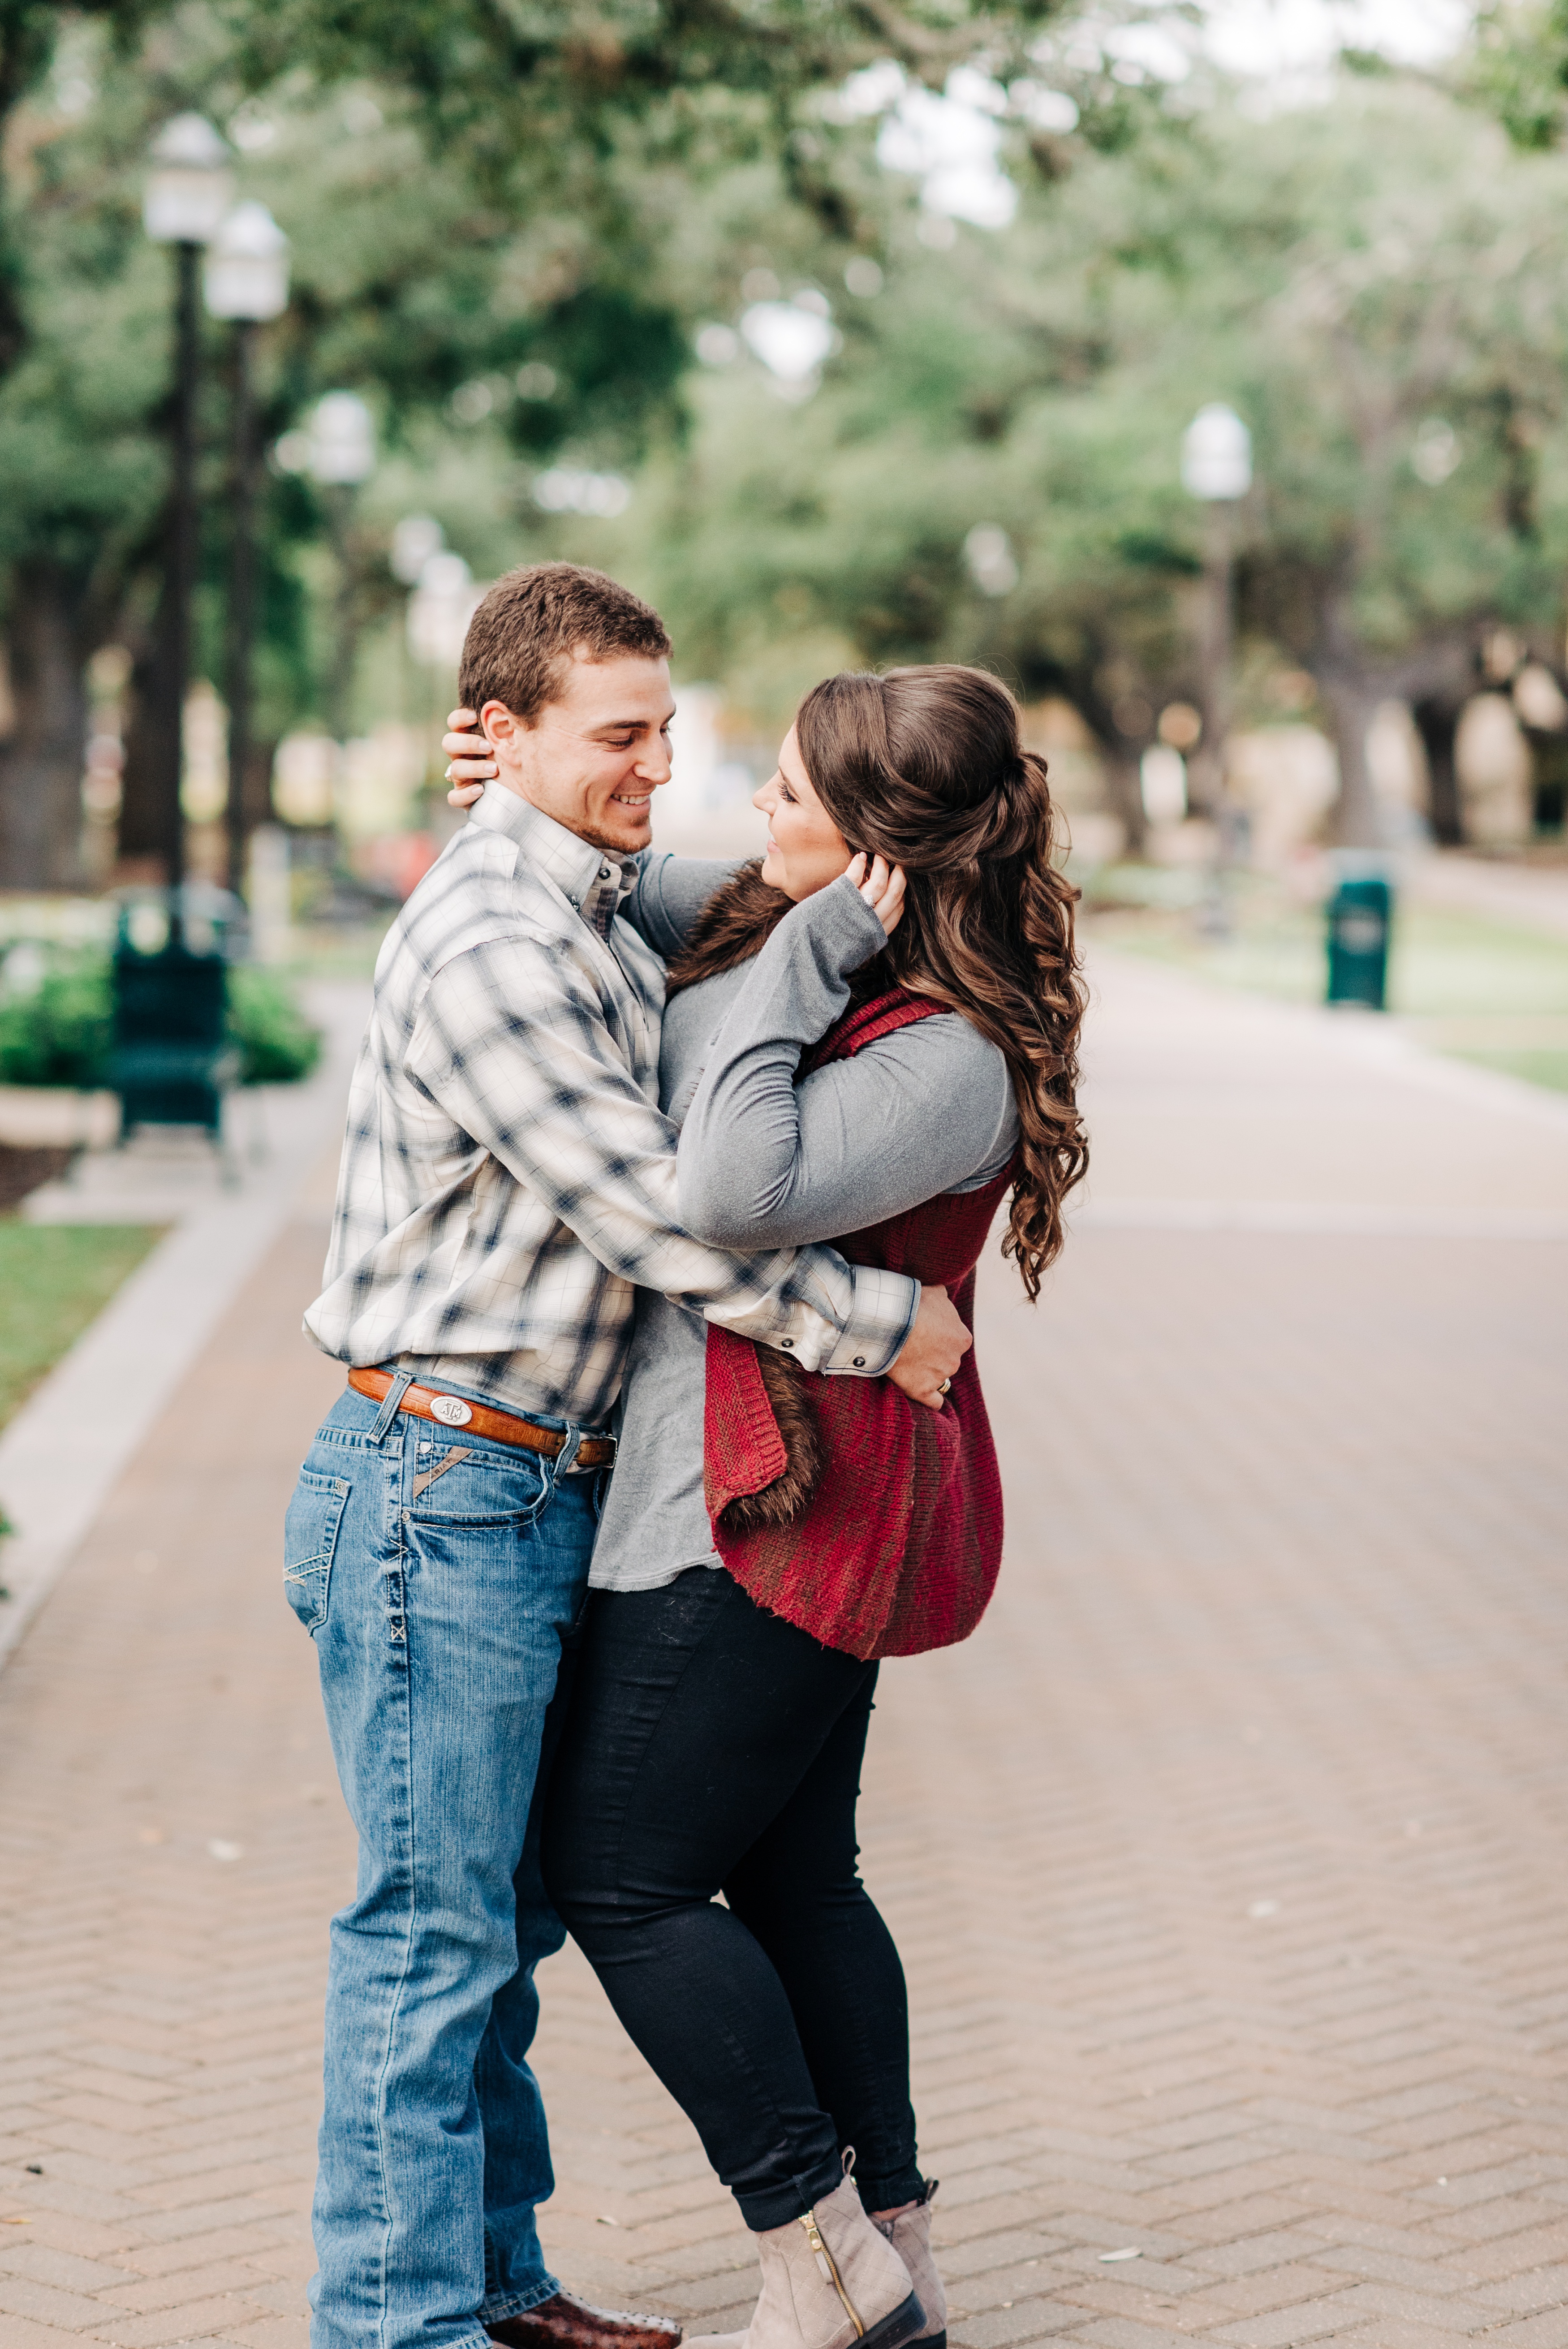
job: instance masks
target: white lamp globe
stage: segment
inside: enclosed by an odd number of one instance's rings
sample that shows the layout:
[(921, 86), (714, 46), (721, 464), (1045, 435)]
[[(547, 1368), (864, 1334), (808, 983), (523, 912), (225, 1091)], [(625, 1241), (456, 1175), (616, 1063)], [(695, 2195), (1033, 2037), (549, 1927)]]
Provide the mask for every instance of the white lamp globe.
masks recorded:
[(450, 668), (459, 665), (469, 621), (485, 590), (472, 581), (468, 562), (449, 549), (436, 553), (427, 560), (407, 609), (407, 643), (415, 658), (424, 665)]
[(1199, 411), (1182, 439), (1181, 482), (1191, 495), (1205, 501), (1233, 502), (1245, 496), (1252, 481), (1252, 439), (1246, 424), (1231, 408), (1222, 403), (1209, 403)]
[(199, 113), (188, 112), (173, 118), (160, 133), (150, 151), (154, 167), (144, 190), (143, 215), (146, 233), (155, 242), (204, 244), (215, 235), (230, 208), (232, 193), (228, 146), (214, 126)]
[(376, 466), (375, 426), (369, 410), (358, 395), (343, 391), (326, 394), (316, 404), (310, 428), (312, 449), (310, 470), (315, 480), (324, 486), (350, 486), (366, 481)]
[(287, 305), (289, 285), (289, 241), (266, 207), (253, 201), (239, 205), (223, 222), (209, 250), (203, 274), (204, 296), (209, 314), (217, 318), (259, 323), (278, 316)]
[(430, 515), (418, 512), (402, 517), (393, 530), (389, 566), (398, 581), (411, 587), (418, 582), (428, 562), (444, 548), (444, 533), (440, 523)]

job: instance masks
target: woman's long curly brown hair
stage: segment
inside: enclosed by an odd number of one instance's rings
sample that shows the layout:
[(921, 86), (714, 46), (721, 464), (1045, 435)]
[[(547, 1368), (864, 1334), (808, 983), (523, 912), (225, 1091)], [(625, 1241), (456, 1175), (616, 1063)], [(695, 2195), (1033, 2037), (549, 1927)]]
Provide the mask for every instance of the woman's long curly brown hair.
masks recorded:
[[(1088, 1170), (1088, 1143), (1076, 1102), (1078, 1042), (1086, 999), (1073, 925), (1078, 893), (1056, 866), (1055, 810), (1044, 761), (1022, 748), (1017, 704), (998, 679), (971, 667), (942, 664), (832, 676), (809, 692), (795, 719), (800, 757), (820, 802), (851, 849), (881, 855), (907, 874), (904, 917), (871, 968), (893, 983), (948, 1004), (999, 1048), (1007, 1061), (1022, 1129), (1005, 1253), (1016, 1258), (1031, 1300), (1063, 1244), (1063, 1200)], [(700, 934), (671, 970), (672, 985), (692, 983), (707, 961)]]

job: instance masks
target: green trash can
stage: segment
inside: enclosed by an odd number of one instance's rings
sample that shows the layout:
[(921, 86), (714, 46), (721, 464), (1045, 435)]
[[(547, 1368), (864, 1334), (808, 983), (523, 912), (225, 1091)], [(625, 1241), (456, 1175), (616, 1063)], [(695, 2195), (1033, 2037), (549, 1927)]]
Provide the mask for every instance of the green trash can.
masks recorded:
[(1381, 1011), (1386, 1008), (1387, 976), (1393, 907), (1393, 889), (1386, 874), (1365, 874), (1342, 876), (1327, 903), (1327, 1003), (1353, 1004)]
[(193, 886), (182, 891), (179, 927), (172, 923), (173, 903), (168, 892), (142, 891), (121, 901), (113, 960), (113, 1040), (107, 1075), (120, 1100), (122, 1142), (139, 1125), (187, 1125), (203, 1128), (222, 1155), (223, 1098), (238, 1079), (240, 1058), (227, 1030), (227, 946), (237, 903), (220, 893)]

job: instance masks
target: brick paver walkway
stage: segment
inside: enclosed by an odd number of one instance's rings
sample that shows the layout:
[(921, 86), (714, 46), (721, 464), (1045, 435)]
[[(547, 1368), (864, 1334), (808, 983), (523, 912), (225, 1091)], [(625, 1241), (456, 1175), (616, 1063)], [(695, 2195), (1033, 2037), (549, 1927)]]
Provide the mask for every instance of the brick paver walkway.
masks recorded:
[[(1200, 2336), (1247, 2349), (1310, 2342), (1449, 2349), (1460, 2335), (1536, 2349), (1568, 2344), (1568, 1878), (1563, 1846), (1568, 1242), (1486, 1234), (1568, 1200), (1568, 1129), (1510, 1112), (1507, 1094), (1424, 1088), (1291, 1019), (1215, 1002), (1177, 981), (1111, 969), (1094, 1062), (1105, 1147), (1091, 1215), (1035, 1315), (995, 1276), (981, 1340), (1010, 1487), (1010, 1558), (994, 1613), (968, 1647), (886, 1671), (865, 1801), (866, 1871), (905, 1949), (917, 2020), (917, 2095), (964, 2349), (1058, 2337), (1129, 2349)], [(347, 1885), (352, 1857), (321, 1729), (309, 1648), (277, 1595), (276, 1527), (301, 1445), (337, 1381), (294, 1334), (321, 1255), (320, 1220), (292, 1226), (230, 1314), (0, 1682), (0, 1813), (6, 1918), (0, 1967), (0, 2343), (7, 2349), (217, 2339), (273, 2349), (301, 2344), (325, 1918)], [(542, 2060), (562, 2178), (546, 2241), (573, 2284), (713, 2323), (744, 2306), (752, 2272), (747, 2242), (684, 2124), (624, 2042), (572, 1951), (547, 1969)], [(1235, 1201), (1240, 1135), (1249, 1185), (1267, 1200), (1409, 1211), (1408, 1229), (1161, 1227), (1161, 1199)], [(1329, 1133), (1303, 1134), (1305, 1101), (1377, 1160), (1358, 1171)]]

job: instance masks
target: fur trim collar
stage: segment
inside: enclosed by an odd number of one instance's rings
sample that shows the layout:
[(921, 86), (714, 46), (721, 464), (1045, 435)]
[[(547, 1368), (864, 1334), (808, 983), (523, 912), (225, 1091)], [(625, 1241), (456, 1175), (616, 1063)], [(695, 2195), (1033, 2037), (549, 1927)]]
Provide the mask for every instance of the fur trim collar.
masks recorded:
[(668, 963), (665, 998), (753, 958), (791, 907), (790, 898), (761, 881), (761, 859), (755, 859), (741, 867), (707, 902), (681, 950)]

